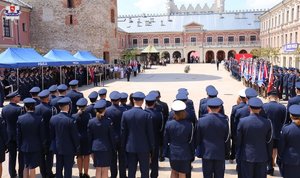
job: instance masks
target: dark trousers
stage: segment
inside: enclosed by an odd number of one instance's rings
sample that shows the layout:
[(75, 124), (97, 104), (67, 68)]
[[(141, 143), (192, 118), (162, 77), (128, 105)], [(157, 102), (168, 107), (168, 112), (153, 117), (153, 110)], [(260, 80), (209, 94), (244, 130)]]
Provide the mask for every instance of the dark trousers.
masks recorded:
[[(8, 145), (9, 157), (9, 164), (8, 166), (10, 177), (15, 177), (17, 175), (15, 167), (16, 167), (17, 148), (17, 146), (16, 141), (10, 141)], [(23, 155), (22, 152), (19, 152), (18, 155), (18, 162), (19, 166), (18, 173), (19, 177), (23, 177), (23, 173), (24, 165)]]
[(42, 153), (44, 154), (40, 155), (42, 156), (41, 161), (40, 170), (42, 177), (47, 177), (53, 175), (52, 169), (53, 165), (53, 153), (49, 151), (47, 154)]
[(125, 152), (126, 151), (122, 150), (120, 146), (117, 146), (117, 151), (112, 153), (112, 163), (110, 167), (111, 174), (111, 178), (116, 178), (118, 174), (118, 166), (117, 168), (118, 161), (116, 160), (119, 160), (119, 177), (122, 178), (126, 178), (126, 167)]
[[(72, 169), (74, 162), (74, 156), (72, 155), (61, 155), (57, 154), (56, 157), (56, 178), (72, 178)], [(64, 177), (63, 174), (63, 169), (64, 171)]]
[(126, 75), (127, 79), (127, 81), (130, 81), (130, 74), (127, 73)]
[(141, 178), (149, 178), (149, 160), (150, 162), (149, 153), (147, 152), (145, 153), (127, 153), (128, 167), (128, 178), (135, 178), (136, 176), (137, 164), (139, 163), (141, 174)]
[(159, 153), (159, 149), (158, 147), (156, 148), (155, 149), (151, 156), (151, 165), (150, 163), (151, 170), (150, 177), (153, 178), (157, 178), (158, 176), (159, 162), (158, 164)]
[(290, 88), (289, 89), (289, 96), (291, 97), (295, 97), (296, 96), (296, 92), (294, 87)]
[(300, 174), (300, 166), (298, 165), (299, 166), (289, 165), (283, 165), (283, 175), (284, 173), (283, 177), (286, 178), (298, 178)]
[(203, 171), (203, 177), (206, 178), (224, 178), (225, 166), (225, 160), (214, 160), (202, 159)]
[(230, 154), (230, 160), (234, 160), (235, 159), (236, 151), (236, 142), (235, 138), (232, 138), (231, 146), (230, 149), (231, 147)]
[(244, 161), (241, 161), (240, 168), (242, 178), (266, 178), (267, 176), (266, 167), (267, 169), (267, 163), (252, 163)]
[(284, 88), (285, 98), (283, 99), (288, 99), (289, 97), (289, 89), (286, 85)]
[(0, 92), (0, 107), (3, 107), (4, 100), (4, 96), (5, 96), (4, 92)]

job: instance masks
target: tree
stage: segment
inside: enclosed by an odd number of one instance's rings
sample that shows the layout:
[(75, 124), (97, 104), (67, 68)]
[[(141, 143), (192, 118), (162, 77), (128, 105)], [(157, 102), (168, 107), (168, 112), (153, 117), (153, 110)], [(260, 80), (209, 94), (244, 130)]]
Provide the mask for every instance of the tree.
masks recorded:
[(126, 63), (128, 63), (130, 60), (135, 59), (135, 58), (138, 53), (139, 52), (135, 49), (128, 49), (123, 51), (123, 56)]

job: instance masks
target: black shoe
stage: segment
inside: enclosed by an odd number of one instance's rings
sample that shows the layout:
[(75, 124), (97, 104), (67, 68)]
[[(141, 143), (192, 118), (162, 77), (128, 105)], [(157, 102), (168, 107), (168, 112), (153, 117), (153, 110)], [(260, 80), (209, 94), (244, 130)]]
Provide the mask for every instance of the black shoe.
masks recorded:
[(91, 177), (87, 174), (83, 174), (83, 178), (89, 178)]
[(267, 171), (267, 174), (271, 176), (275, 175), (274, 174), (274, 169), (271, 169)]
[(160, 157), (159, 161), (161, 162), (165, 161), (165, 158), (164, 157)]
[(79, 178), (84, 178), (84, 177), (83, 173), (79, 173)]

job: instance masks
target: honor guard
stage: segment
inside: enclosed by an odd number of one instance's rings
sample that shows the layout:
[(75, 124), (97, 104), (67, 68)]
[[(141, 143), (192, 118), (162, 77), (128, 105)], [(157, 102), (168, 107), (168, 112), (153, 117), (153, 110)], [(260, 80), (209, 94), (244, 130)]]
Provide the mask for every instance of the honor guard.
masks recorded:
[(263, 106), (263, 102), (258, 98), (251, 98), (248, 103), (250, 110), (250, 115), (244, 118), (239, 122), (237, 130), (237, 158), (239, 162), (239, 166), (238, 170), (241, 177), (246, 178), (251, 178), (255, 177), (260, 178), (266, 178), (267, 176), (266, 167), (267, 169), (267, 162), (271, 155), (271, 150), (269, 150), (272, 139), (272, 130), (271, 121), (264, 117), (260, 116), (260, 111)]
[(96, 102), (98, 97), (98, 93), (95, 91), (94, 91), (90, 93), (88, 97), (91, 103), (88, 107), (87, 105), (86, 112), (87, 112), (91, 114), (93, 116), (91, 117), (96, 117), (96, 113), (94, 109), (94, 106)]
[(239, 95), (237, 101), (237, 105), (234, 105), (232, 108), (230, 119), (231, 139), (231, 150), (230, 159), (232, 163), (235, 158), (236, 152), (236, 132), (237, 126), (235, 120), (235, 115), (237, 110), (247, 105), (247, 101), (245, 91), (245, 89), (243, 89), (239, 91)]
[[(92, 115), (88, 112), (86, 110), (87, 105), (88, 101), (84, 98), (82, 98), (78, 100), (76, 104), (78, 108), (78, 112), (77, 113), (72, 115), (76, 122), (80, 140), (80, 150), (78, 154), (77, 155), (77, 163), (79, 171), (79, 178), (89, 178), (88, 170), (89, 170), (90, 155), (90, 151), (88, 139), (87, 127), (90, 119), (92, 119)], [(84, 169), (84, 174), (83, 172)]]
[(124, 107), (126, 111), (127, 110), (128, 110), (132, 108), (131, 106), (127, 104), (128, 98), (128, 94), (124, 92), (120, 93), (121, 95), (120, 103), (120, 107)]
[(268, 174), (273, 175), (274, 171), (275, 159), (277, 156), (277, 152), (280, 135), (281, 130), (285, 122), (286, 112), (286, 107), (278, 102), (279, 100), (278, 94), (276, 90), (275, 90), (268, 92), (268, 96), (269, 102), (263, 105), (263, 109), (265, 112), (267, 116), (267, 118), (271, 120), (272, 124), (272, 130), (273, 128), (272, 135), (272, 140), (273, 138), (272, 145), (273, 149), (272, 156), (272, 160), (268, 160)]
[(21, 96), (21, 100), (25, 99), (27, 94), (26, 93), (26, 89), (27, 91), (26, 87), (27, 87), (24, 80), (24, 73), (22, 72), (21, 71), (18, 79), (19, 81), (19, 89), (18, 91)]
[[(187, 108), (189, 108), (192, 112), (196, 113), (195, 112), (194, 104), (192, 100), (188, 98), (186, 102)], [(180, 88), (179, 90), (178, 88), (178, 93), (182, 93), (186, 94), (187, 98), (189, 94), (189, 93), (187, 89), (185, 88)]]
[(289, 93), (288, 82), (289, 74), (287, 70), (287, 68), (283, 68), (283, 73), (284, 71), (283, 78), (283, 87), (285, 96), (284, 99), (285, 100), (287, 101), (289, 98)]
[(278, 151), (281, 162), (282, 165), (278, 165), (281, 167), (283, 176), (285, 178), (297, 178), (300, 174), (300, 144), (299, 140), (300, 134), (300, 105), (293, 105), (289, 108), (289, 112), (291, 116), (292, 122), (289, 124), (283, 127), (280, 138)]
[(38, 87), (34, 87), (29, 91), (30, 93), (32, 98), (36, 101), (36, 105), (39, 105), (40, 104), (40, 100), (38, 96), (39, 92), (40, 94), (41, 89)]
[[(69, 97), (65, 97), (57, 101), (61, 111), (56, 115), (51, 117), (50, 122), (50, 133), (52, 141), (51, 145), (51, 149), (56, 155), (56, 178), (72, 178), (72, 169), (74, 162), (74, 156), (78, 153), (79, 149), (79, 134), (77, 128), (76, 121), (70, 117), (68, 113), (70, 109), (71, 100)], [(64, 175), (62, 174), (64, 169)]]
[(73, 80), (69, 82), (69, 84), (71, 88), (71, 89), (66, 95), (66, 97), (69, 97), (71, 99), (72, 103), (71, 103), (72, 105), (71, 110), (71, 114), (73, 114), (77, 113), (77, 108), (76, 104), (79, 99), (84, 98), (83, 94), (82, 93), (78, 91), (78, 80)]
[(169, 157), (170, 165), (172, 170), (171, 175), (173, 177), (186, 177), (186, 175), (190, 175), (191, 171), (191, 162), (194, 158), (194, 140), (193, 138), (194, 128), (190, 121), (187, 120), (186, 105), (184, 102), (177, 100), (172, 103), (171, 109), (174, 113), (173, 118), (168, 121), (166, 125), (164, 136), (164, 144), (165, 150), (169, 150), (164, 153), (165, 157)]
[(102, 90), (101, 88), (98, 92), (100, 99), (101, 100), (102, 100), (106, 101), (106, 105), (107, 107), (111, 106), (111, 102), (106, 100), (107, 91), (104, 87)]
[(150, 177), (153, 178), (157, 178), (159, 175), (159, 170), (158, 172), (159, 166), (158, 162), (159, 154), (159, 148), (161, 141), (162, 137), (161, 136), (164, 130), (164, 119), (162, 114), (163, 113), (156, 110), (155, 109), (157, 98), (158, 95), (156, 95), (150, 92), (145, 98), (146, 103), (146, 107), (145, 111), (149, 113), (150, 114), (153, 126), (154, 138), (154, 146), (155, 146), (153, 151), (151, 154), (151, 162), (150, 166), (151, 170)]
[(105, 115), (106, 107), (106, 103), (104, 100), (100, 100), (95, 104), (94, 108), (96, 111), (96, 117), (95, 117), (89, 121), (88, 126), (88, 134), (90, 146), (92, 152), (94, 156), (93, 160), (94, 162), (94, 166), (96, 169), (96, 177), (99, 177), (108, 178), (108, 171), (112, 161), (112, 152), (115, 151), (114, 142), (115, 141), (114, 137), (113, 124), (111, 120), (107, 117)]
[(43, 121), (43, 132), (44, 136), (43, 145), (43, 151), (41, 155), (41, 158), (40, 171), (43, 178), (54, 178), (55, 176), (52, 171), (53, 163), (53, 153), (50, 149), (51, 140), (50, 135), (50, 121), (51, 117), (57, 114), (57, 112), (56, 108), (50, 105), (50, 100), (49, 96), (50, 94), (49, 90), (42, 90), (38, 95), (41, 101), (41, 103), (35, 107), (35, 112), (37, 115), (42, 117)]
[[(206, 103), (208, 99), (217, 97), (218, 96), (218, 92), (216, 88), (214, 86), (210, 85), (206, 87), (206, 92), (208, 97), (206, 98), (201, 99), (200, 101), (199, 108), (198, 117), (200, 118), (204, 115), (208, 113), (207, 105)], [(224, 109), (222, 105), (222, 109), (220, 111), (223, 115), (224, 113)]]
[(296, 82), (296, 96), (292, 98), (289, 99), (287, 107), (286, 123), (287, 124), (291, 122), (289, 110), (289, 107), (295, 104), (300, 104), (300, 82)]
[[(10, 103), (3, 108), (2, 112), (2, 116), (6, 123), (7, 127), (8, 140), (7, 144), (9, 155), (9, 166), (8, 164), (9, 173), (10, 177), (16, 177), (17, 175), (15, 168), (16, 166), (17, 149), (16, 130), (17, 130), (16, 126), (18, 117), (21, 115), (21, 111), (22, 109), (18, 104), (20, 101), (20, 96), (17, 91), (7, 95), (7, 98), (10, 99)], [(22, 152), (19, 152), (18, 156), (18, 160), (19, 166), (18, 175), (22, 177), (23, 175), (23, 167), (24, 169), (23, 157)]]
[(55, 107), (58, 113), (59, 111), (60, 113), (60, 108), (58, 104), (58, 101), (63, 98), (65, 97), (66, 93), (66, 92), (68, 88), (65, 84), (62, 84), (58, 86), (57, 89), (59, 93), (59, 96), (55, 98), (50, 101), (50, 105)]
[(0, 171), (1, 169), (0, 173), (0, 177), (2, 177), (2, 164), (5, 160), (5, 155), (7, 148), (7, 142), (8, 140), (7, 133), (5, 120), (1, 117), (0, 118)]
[(5, 95), (5, 88), (6, 88), (3, 82), (4, 82), (5, 77), (2, 75), (0, 75), (0, 105), (1, 109), (3, 106)]
[(11, 87), (12, 87), (11, 90), (12, 91), (16, 91), (17, 89), (17, 81), (16, 72), (15, 71), (11, 71), (10, 76), (8, 78), (8, 82)]
[(112, 105), (107, 108), (106, 111), (105, 115), (112, 120), (114, 131), (116, 147), (116, 151), (112, 153), (112, 163), (110, 167), (111, 175), (112, 178), (116, 178), (118, 174), (118, 169), (117, 165), (119, 165), (119, 177), (122, 178), (126, 178), (126, 171), (125, 154), (124, 150), (121, 149), (120, 134), (121, 136), (121, 121), (122, 115), (125, 110), (125, 108), (119, 106), (120, 102), (121, 94), (116, 91), (112, 91), (109, 96), (111, 100), (112, 104)]
[(51, 86), (50, 86), (48, 90), (49, 90), (50, 94), (50, 100), (51, 100), (57, 97), (58, 95), (57, 89), (57, 85), (53, 85)]
[(293, 97), (296, 96), (295, 90), (295, 86), (296, 76), (294, 73), (294, 68), (289, 68), (289, 74), (288, 83), (289, 95), (291, 99)]
[(196, 132), (196, 146), (199, 146), (200, 150), (200, 158), (202, 158), (203, 177), (214, 177), (219, 178), (224, 177), (225, 169), (225, 157), (230, 154), (225, 150), (229, 151), (229, 144), (230, 139), (228, 117), (220, 113), (223, 105), (223, 101), (216, 97), (207, 100), (208, 114), (205, 115), (198, 120)]
[(124, 112), (122, 117), (121, 124), (121, 145), (127, 154), (128, 168), (128, 178), (136, 178), (137, 162), (140, 166), (141, 176), (146, 178), (149, 177), (149, 170), (150, 154), (154, 149), (154, 141), (153, 126), (152, 121), (150, 117), (150, 114), (145, 111), (141, 108), (144, 102), (145, 95), (141, 92), (136, 92), (132, 95), (134, 102), (134, 107), (129, 110)]
[(18, 117), (17, 126), (17, 138), (18, 150), (23, 153), (24, 165), (24, 177), (35, 177), (35, 170), (40, 164), (41, 156), (43, 148), (42, 143), (44, 139), (43, 121), (41, 116), (35, 114), (35, 107), (36, 101), (32, 98), (27, 98), (22, 102), (24, 102), (26, 113)]

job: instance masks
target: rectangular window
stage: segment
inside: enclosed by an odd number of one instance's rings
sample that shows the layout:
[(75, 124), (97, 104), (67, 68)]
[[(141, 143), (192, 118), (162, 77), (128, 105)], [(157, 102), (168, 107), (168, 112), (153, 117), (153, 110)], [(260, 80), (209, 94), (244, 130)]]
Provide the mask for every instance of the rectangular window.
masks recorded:
[(148, 39), (143, 39), (143, 43), (144, 45), (148, 45)]
[(22, 28), (23, 32), (26, 32), (27, 31), (27, 27), (25, 23), (22, 23)]
[(291, 15), (291, 19), (293, 23), (294, 20), (294, 8), (292, 8)]
[(219, 43), (223, 43), (224, 39), (223, 37), (218, 37), (218, 41)]
[(73, 23), (73, 15), (71, 15), (69, 16), (70, 24), (71, 26)]
[(300, 16), (300, 6), (298, 4), (297, 9), (297, 20), (299, 20)]
[(239, 42), (244, 43), (245, 41), (245, 36), (239, 36)]
[(207, 37), (207, 43), (212, 43), (212, 37)]
[(159, 39), (155, 38), (154, 40), (153, 38), (153, 43), (156, 44), (160, 43), (159, 42)]
[(3, 25), (4, 37), (11, 37), (11, 24), (10, 20), (8, 20), (4, 18), (3, 19)]
[(295, 43), (298, 43), (298, 32), (295, 32)]
[(288, 36), (289, 35), (285, 34), (285, 44), (289, 43), (288, 42)]
[(290, 35), (290, 41), (288, 42), (292, 43), (293, 41), (292, 36), (293, 38), (293, 34), (291, 32)]
[(197, 41), (196, 37), (191, 37), (191, 41), (192, 43), (196, 43)]
[(74, 6), (73, 0), (67, 0), (67, 7), (69, 8), (73, 8)]
[(257, 36), (254, 35), (250, 36), (250, 40), (251, 42), (255, 42), (256, 41), (256, 37)]
[(286, 23), (285, 22), (285, 13), (283, 11), (282, 16), (282, 24)]
[(279, 15), (278, 20), (278, 25), (281, 25), (281, 15)]
[(169, 38), (164, 38), (164, 44), (169, 44)]
[(181, 43), (181, 39), (179, 38), (175, 38), (175, 44), (177, 44)]
[(287, 11), (286, 19), (286, 23), (290, 22), (289, 21), (289, 11)]
[(133, 39), (132, 42), (133, 45), (137, 45), (138, 41), (137, 43), (137, 39)]
[(113, 9), (111, 9), (111, 23), (115, 23), (115, 10)]
[(228, 42), (234, 42), (234, 36), (229, 36), (228, 38)]

